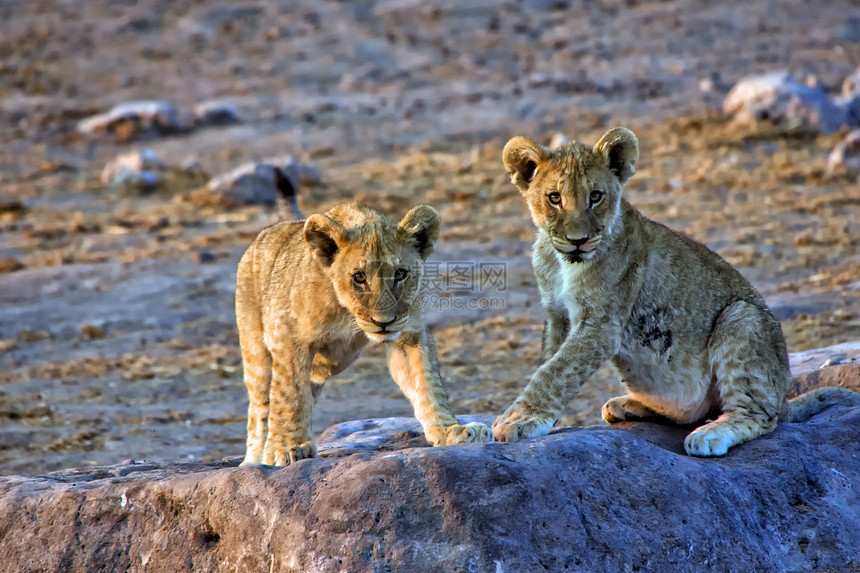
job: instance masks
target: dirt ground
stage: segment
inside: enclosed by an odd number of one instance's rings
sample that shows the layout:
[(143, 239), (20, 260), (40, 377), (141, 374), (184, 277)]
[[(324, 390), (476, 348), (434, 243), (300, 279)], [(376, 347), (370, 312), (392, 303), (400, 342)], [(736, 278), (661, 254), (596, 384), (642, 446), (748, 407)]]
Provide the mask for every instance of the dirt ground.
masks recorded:
[[(757, 285), (781, 321), (792, 352), (860, 339), (860, 184), (855, 176), (827, 176), (827, 156), (844, 134), (828, 135), (733, 124), (717, 110), (732, 83), (749, 74), (782, 69), (815, 76), (833, 91), (860, 62), (860, 22), (853, 2), (765, 2), (524, 0), (520, 2), (238, 2), (0, 2), (0, 3), (0, 473), (29, 473), (130, 459), (211, 460), (243, 453), (246, 402), (233, 311), (234, 270), (242, 251), (260, 228), (277, 220), (275, 208), (202, 204), (192, 199), (206, 179), (252, 159), (293, 153), (321, 170), (323, 183), (300, 189), (303, 212), (320, 212), (341, 199), (358, 198), (398, 216), (418, 202), (432, 203), (444, 217), (442, 241), (430, 264), (440, 277), (428, 306), (444, 378), (456, 413), (499, 414), (515, 398), (536, 366), (543, 319), (528, 257), (534, 234), (527, 208), (501, 167), (500, 151), (509, 137), (520, 132), (547, 143), (555, 132), (592, 143), (611, 125), (628, 125), (640, 136), (641, 160), (626, 196), (648, 216), (710, 245)], [(76, 122), (126, 100), (168, 100), (184, 111), (205, 100), (227, 100), (239, 110), (240, 123), (173, 134), (81, 135)], [(410, 415), (410, 407), (385, 371), (383, 350), (375, 346), (351, 369), (329, 382), (314, 411), (314, 430), (348, 419)], [(169, 177), (165, 186), (147, 193), (107, 188), (98, 177), (106, 162), (121, 152), (152, 148), (171, 165), (195, 163), (197, 171)], [(562, 424), (598, 424), (601, 402), (622, 390), (617, 378), (605, 368), (569, 403)]]

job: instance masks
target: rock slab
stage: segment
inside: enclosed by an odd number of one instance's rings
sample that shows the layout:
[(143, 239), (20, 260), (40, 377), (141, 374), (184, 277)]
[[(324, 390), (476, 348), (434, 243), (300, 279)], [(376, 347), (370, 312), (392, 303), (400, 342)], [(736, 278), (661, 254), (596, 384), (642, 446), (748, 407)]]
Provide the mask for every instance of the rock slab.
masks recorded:
[(232, 467), (239, 459), (209, 465), (134, 463), (31, 477), (0, 477), (0, 560), (9, 571), (274, 571), (456, 571), (493, 572), (554, 571), (757, 571), (854, 570), (860, 566), (860, 408), (834, 407), (801, 424), (781, 424), (775, 433), (735, 449), (723, 459), (694, 459), (681, 453), (686, 429), (646, 423), (559, 430), (543, 438), (511, 444), (497, 443), (425, 448), (417, 422), (407, 419), (355, 422), (333, 427), (320, 439), (320, 457), (279, 469), (266, 466)]
[(749, 76), (742, 79), (729, 91), (723, 103), (723, 110), (734, 117), (737, 122), (751, 124), (761, 120), (768, 120), (786, 127), (803, 127), (825, 133), (832, 133), (840, 129), (843, 125), (856, 126), (860, 101), (853, 93), (853, 75), (846, 78), (843, 88), (843, 96), (835, 100), (830, 98), (820, 86), (803, 84), (786, 71), (780, 71), (761, 75)]

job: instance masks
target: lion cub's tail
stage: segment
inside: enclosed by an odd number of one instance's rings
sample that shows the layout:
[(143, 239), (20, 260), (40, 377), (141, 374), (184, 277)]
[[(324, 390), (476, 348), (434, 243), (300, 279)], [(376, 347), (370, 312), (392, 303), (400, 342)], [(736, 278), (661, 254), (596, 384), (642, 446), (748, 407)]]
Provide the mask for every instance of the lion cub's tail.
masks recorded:
[(802, 422), (814, 415), (833, 405), (860, 406), (860, 394), (850, 389), (838, 387), (821, 387), (788, 401), (788, 422)]
[(280, 206), (284, 218), (288, 220), (300, 220), (304, 219), (299, 207), (297, 198), (298, 194), (298, 181), (277, 167), (275, 167), (274, 172), (275, 184), (281, 196)]

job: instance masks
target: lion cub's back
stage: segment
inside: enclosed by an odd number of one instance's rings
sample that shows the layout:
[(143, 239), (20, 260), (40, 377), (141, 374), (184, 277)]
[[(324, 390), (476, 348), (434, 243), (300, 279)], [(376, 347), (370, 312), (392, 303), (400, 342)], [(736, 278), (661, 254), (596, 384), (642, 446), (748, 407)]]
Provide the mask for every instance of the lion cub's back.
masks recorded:
[(714, 326), (724, 310), (733, 303), (743, 301), (761, 309), (757, 319), (762, 329), (760, 336), (767, 338), (780, 357), (786, 353), (785, 344), (778, 321), (774, 319), (761, 295), (739, 272), (717, 254), (702, 244), (677, 231), (645, 219), (645, 231), (649, 254), (645, 281), (631, 316), (633, 325), (641, 325), (650, 337), (656, 329), (650, 327), (661, 315), (672, 325), (672, 344), (691, 356), (705, 351), (709, 344)]
[(243, 313), (253, 312), (258, 315), (272, 299), (289, 298), (289, 294), (302, 278), (302, 270), (310, 261), (310, 252), (303, 238), (303, 222), (283, 221), (263, 229), (251, 243), (240, 260), (237, 271), (236, 296), (236, 305), (237, 317)]
[(765, 302), (748, 281), (726, 261), (702, 244), (673, 229), (647, 219), (631, 208), (631, 234), (639, 244), (643, 277), (630, 315), (629, 336), (647, 339), (654, 345), (661, 341), (650, 340), (658, 333), (666, 332), (666, 340), (662, 341), (663, 347), (674, 346), (674, 350), (697, 355), (705, 351), (715, 322), (725, 308), (736, 301), (745, 301), (766, 310)]

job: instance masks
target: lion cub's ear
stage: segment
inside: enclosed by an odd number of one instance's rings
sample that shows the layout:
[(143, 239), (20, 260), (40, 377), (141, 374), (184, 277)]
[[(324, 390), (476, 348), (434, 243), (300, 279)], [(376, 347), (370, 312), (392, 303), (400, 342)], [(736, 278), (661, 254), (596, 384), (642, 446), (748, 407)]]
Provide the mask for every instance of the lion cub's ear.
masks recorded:
[(638, 140), (631, 130), (621, 127), (617, 127), (606, 132), (595, 145), (594, 150), (602, 159), (611, 172), (618, 178), (622, 185), (635, 173), (635, 165), (639, 155)]
[(338, 223), (325, 215), (313, 214), (307, 220), (303, 230), (304, 239), (311, 248), (316, 259), (324, 266), (331, 266), (340, 244), (346, 239), (346, 230)]
[(433, 251), (440, 232), (441, 217), (435, 209), (427, 205), (419, 205), (410, 210), (399, 223), (399, 227), (408, 233), (414, 239), (419, 255), (425, 260)]
[(511, 176), (511, 180), (522, 192), (526, 192), (537, 171), (547, 159), (549, 154), (545, 148), (527, 137), (518, 136), (511, 139), (506, 145), (503, 151), (503, 161), (506, 169)]

